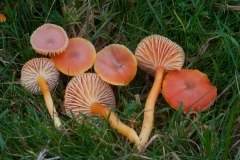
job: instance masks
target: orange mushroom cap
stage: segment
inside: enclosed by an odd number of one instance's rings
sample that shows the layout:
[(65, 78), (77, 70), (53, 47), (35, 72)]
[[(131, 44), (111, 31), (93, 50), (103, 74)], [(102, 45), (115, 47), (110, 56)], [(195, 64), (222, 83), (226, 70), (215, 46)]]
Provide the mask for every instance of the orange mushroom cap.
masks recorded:
[(91, 42), (85, 39), (81, 38), (72, 38), (68, 40), (70, 41), (69, 42), (68, 46), (64, 52), (58, 55), (55, 55), (51, 56), (51, 58), (55, 64), (56, 68), (63, 73), (70, 76), (75, 76), (81, 73), (83, 73), (93, 66), (94, 62), (96, 58), (96, 52), (95, 48)]
[(155, 76), (156, 68), (160, 66), (164, 67), (166, 72), (170, 71), (171, 70), (179, 70), (182, 68), (184, 61), (185, 56), (183, 50), (179, 45), (167, 38), (159, 35), (152, 35), (143, 39), (138, 45), (135, 52), (135, 56), (137, 60), (138, 66), (150, 75)]
[(0, 13), (0, 22), (5, 22), (6, 20), (6, 18), (4, 14)]
[(116, 44), (112, 44), (108, 46), (107, 46), (97, 53), (96, 62), (95, 60), (94, 66), (95, 72), (105, 81), (111, 84), (116, 85), (120, 85), (125, 86), (129, 84), (135, 76), (137, 71), (137, 62), (134, 56), (130, 50), (126, 47), (122, 45)]
[(203, 111), (207, 109), (211, 106), (217, 95), (217, 91), (216, 87), (211, 84), (210, 81), (207, 76), (201, 72), (197, 70), (185, 69), (183, 69), (179, 71), (178, 70), (170, 71), (166, 76), (163, 82), (162, 91), (162, 93), (165, 99), (169, 104), (171, 107), (177, 110), (180, 106), (180, 102), (182, 102), (182, 110), (186, 113), (191, 110), (198, 112), (199, 111)]
[(59, 54), (65, 50), (67, 48), (68, 44), (68, 37), (64, 29), (61, 27), (57, 25), (53, 24), (44, 24), (35, 30), (32, 34), (30, 38), (30, 43), (31, 43), (34, 50), (38, 53), (45, 55), (52, 55)]
[(104, 81), (97, 75), (93, 73), (83, 73), (85, 74), (80, 74), (72, 78), (68, 84), (66, 88), (64, 99), (64, 105), (66, 113), (70, 113), (72, 111), (75, 115), (79, 115), (79, 111), (80, 112), (89, 116), (95, 116), (95, 115), (91, 113), (91, 105), (95, 102), (97, 102), (105, 106), (111, 106), (116, 107), (115, 96), (111, 87), (108, 83)]

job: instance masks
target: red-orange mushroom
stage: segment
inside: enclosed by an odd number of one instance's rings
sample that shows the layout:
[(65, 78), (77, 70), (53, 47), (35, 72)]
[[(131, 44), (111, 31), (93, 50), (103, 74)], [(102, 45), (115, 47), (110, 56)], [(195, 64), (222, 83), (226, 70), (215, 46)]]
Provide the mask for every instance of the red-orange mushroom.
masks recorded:
[(37, 53), (45, 55), (52, 55), (59, 54), (65, 50), (67, 48), (68, 44), (68, 37), (64, 29), (58, 25), (52, 24), (46, 23), (48, 24), (45, 24), (36, 29), (32, 34), (30, 38), (30, 42), (33, 48)]
[(89, 115), (100, 115), (106, 119), (109, 117), (109, 122), (112, 127), (116, 129), (120, 133), (128, 138), (132, 142), (134, 142), (138, 146), (140, 142), (138, 136), (134, 129), (130, 128), (119, 120), (113, 111), (112, 111), (106, 106), (116, 106), (115, 97), (110, 85), (106, 82), (101, 79), (97, 74), (91, 73), (84, 73), (76, 76), (71, 79), (66, 88), (64, 99), (64, 104), (65, 110), (68, 114), (72, 111), (75, 115), (79, 115), (79, 112)]
[(134, 56), (130, 50), (128, 48), (123, 45), (116, 44), (112, 44), (104, 48), (97, 53), (96, 60), (94, 64), (94, 69), (97, 74), (105, 81), (113, 85), (118, 85), (125, 86), (129, 84), (135, 76), (137, 71), (137, 62)]
[(5, 22), (6, 20), (6, 16), (2, 13), (0, 13), (0, 22)]
[(42, 93), (44, 97), (45, 103), (50, 115), (54, 122), (55, 127), (57, 128), (61, 126), (61, 123), (54, 105), (50, 91), (56, 86), (59, 76), (59, 71), (55, 68), (54, 63), (50, 60), (52, 59), (44, 58), (34, 58), (25, 63), (21, 71), (21, 76), (20, 81), (22, 86), (28, 91), (33, 94), (37, 94)]
[[(181, 106), (181, 109), (186, 113), (190, 111), (194, 111), (198, 112), (200, 111), (204, 111), (210, 107), (215, 99), (217, 95), (217, 91), (216, 87), (211, 84), (206, 74), (203, 73), (198, 70), (187, 69), (183, 69), (179, 71), (178, 70), (170, 71), (166, 76), (163, 82), (162, 91), (163, 96), (170, 106), (176, 110)], [(180, 103), (182, 103), (182, 107), (181, 105)]]
[(145, 38), (139, 43), (137, 47), (135, 52), (135, 56), (137, 60), (138, 66), (149, 74), (155, 77), (154, 82), (145, 104), (144, 113), (144, 117), (141, 132), (139, 136), (141, 142), (141, 146), (144, 146), (147, 142), (149, 138), (151, 131), (153, 127), (154, 113), (154, 109), (157, 98), (160, 92), (163, 78), (165, 72), (172, 70), (179, 70), (182, 68), (184, 61), (184, 51), (179, 45), (165, 37), (158, 35), (153, 35)]
[(73, 76), (75, 76), (81, 73), (83, 73), (93, 66), (94, 62), (96, 58), (96, 52), (95, 48), (91, 42), (85, 39), (81, 38), (71, 38), (70, 40), (69, 38), (69, 42), (68, 46), (65, 51), (58, 55), (55, 55), (51, 56), (51, 58), (55, 65), (57, 69), (66, 75)]

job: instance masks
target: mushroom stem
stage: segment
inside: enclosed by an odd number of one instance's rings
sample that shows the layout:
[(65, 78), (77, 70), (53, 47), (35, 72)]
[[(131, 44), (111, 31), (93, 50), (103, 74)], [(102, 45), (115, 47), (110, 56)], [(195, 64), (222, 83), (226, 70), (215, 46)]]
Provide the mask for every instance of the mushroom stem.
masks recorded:
[(148, 140), (151, 132), (153, 128), (154, 114), (154, 112), (155, 104), (161, 89), (163, 79), (165, 68), (160, 66), (156, 68), (156, 73), (153, 85), (146, 101), (145, 107), (144, 110), (144, 117), (141, 131), (139, 137), (139, 138), (141, 142), (141, 147), (144, 147)]
[(43, 76), (39, 76), (38, 81), (38, 83), (40, 87), (43, 94), (46, 105), (47, 108), (50, 115), (54, 122), (55, 127), (58, 128), (61, 126), (61, 123), (55, 108), (53, 104), (53, 102), (52, 97), (47, 84), (45, 78)]
[(133, 129), (126, 125), (122, 123), (110, 109), (102, 105), (97, 102), (94, 102), (91, 106), (91, 112), (94, 114), (98, 114), (102, 116), (103, 118), (107, 119), (109, 115), (109, 120), (110, 124), (113, 128), (117, 129), (117, 131), (121, 134), (125, 136), (129, 139), (130, 142), (134, 142), (138, 147), (140, 145), (140, 141), (138, 136), (134, 129)]

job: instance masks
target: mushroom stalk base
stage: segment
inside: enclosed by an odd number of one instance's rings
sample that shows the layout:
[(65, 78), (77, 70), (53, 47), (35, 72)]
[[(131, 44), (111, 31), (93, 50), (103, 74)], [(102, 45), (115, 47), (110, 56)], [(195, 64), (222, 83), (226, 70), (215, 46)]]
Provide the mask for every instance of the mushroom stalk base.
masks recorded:
[(54, 122), (55, 127), (58, 128), (61, 126), (61, 123), (55, 108), (53, 104), (53, 102), (52, 97), (47, 84), (45, 78), (43, 76), (39, 76), (38, 81), (38, 83), (40, 87), (43, 94), (46, 105), (47, 108), (50, 115)]
[(137, 146), (139, 146), (140, 142), (139, 138), (137, 134), (134, 129), (133, 129), (126, 125), (122, 123), (110, 109), (96, 102), (94, 102), (91, 106), (91, 112), (94, 114), (98, 114), (102, 116), (103, 118), (107, 119), (109, 116), (109, 122), (112, 127), (116, 129), (121, 134), (125, 136), (129, 139), (130, 142), (134, 142)]
[(147, 98), (144, 110), (144, 117), (141, 131), (139, 137), (141, 144), (140, 146), (144, 147), (146, 144), (149, 138), (151, 132), (153, 128), (154, 114), (155, 102), (156, 104), (157, 99), (161, 89), (163, 78), (165, 70), (164, 67), (159, 66), (159, 67), (156, 68), (156, 73), (153, 85), (149, 94)]

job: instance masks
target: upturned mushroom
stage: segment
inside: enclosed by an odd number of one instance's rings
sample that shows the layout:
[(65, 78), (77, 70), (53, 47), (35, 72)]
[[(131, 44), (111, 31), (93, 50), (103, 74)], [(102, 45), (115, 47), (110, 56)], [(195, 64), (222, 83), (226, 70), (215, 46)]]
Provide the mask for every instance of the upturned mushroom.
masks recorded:
[(134, 56), (130, 50), (128, 48), (123, 45), (116, 44), (112, 44), (104, 48), (97, 53), (96, 60), (94, 64), (94, 69), (97, 74), (105, 81), (113, 85), (118, 85), (125, 86), (129, 84), (135, 76), (137, 71), (137, 62)]
[(171, 107), (175, 109), (175, 110), (179, 109), (180, 105), (184, 113), (188, 113), (190, 111), (197, 111), (195, 112), (203, 111), (207, 110), (213, 103), (217, 95), (217, 91), (216, 87), (211, 84), (206, 74), (203, 73), (198, 70), (187, 69), (183, 69), (179, 71), (178, 70), (170, 71), (166, 76), (164, 79), (162, 89), (162, 93), (165, 99)]
[(81, 73), (83, 73), (93, 66), (94, 62), (96, 58), (96, 52), (95, 48), (91, 42), (83, 38), (71, 38), (70, 40), (69, 38), (69, 43), (65, 51), (58, 55), (52, 55), (51, 58), (55, 65), (58, 70), (66, 75), (73, 76), (75, 76)]
[(87, 115), (100, 115), (106, 119), (109, 117), (109, 122), (112, 127), (116, 129), (121, 134), (127, 137), (130, 141), (135, 143), (138, 146), (140, 142), (138, 136), (134, 129), (130, 128), (119, 120), (113, 111), (112, 111), (106, 106), (116, 106), (115, 97), (110, 85), (106, 82), (102, 80), (99, 76), (93, 73), (83, 73), (85, 74), (80, 74), (72, 78), (68, 84), (66, 88), (64, 99), (64, 106), (67, 113), (73, 112), (75, 115), (79, 115), (79, 111)]
[(35, 30), (32, 34), (30, 38), (30, 42), (33, 48), (37, 53), (45, 55), (53, 55), (62, 53), (67, 47), (68, 45), (68, 37), (64, 29), (58, 25), (47, 23), (48, 24), (44, 24)]
[(155, 104), (158, 96), (160, 92), (163, 78), (165, 72), (172, 70), (179, 70), (182, 68), (184, 61), (184, 51), (179, 45), (165, 37), (158, 35), (153, 35), (145, 38), (139, 43), (135, 51), (135, 56), (137, 60), (138, 66), (143, 70), (152, 76), (155, 76), (154, 82), (150, 92), (147, 98), (144, 110), (144, 117), (141, 131), (139, 137), (141, 141), (141, 145), (144, 146), (148, 140), (153, 127), (154, 113)]
[(59, 71), (55, 68), (54, 64), (50, 59), (46, 58), (34, 58), (25, 63), (21, 71), (21, 76), (20, 81), (22, 86), (28, 91), (33, 94), (37, 94), (41, 93), (43, 94), (46, 105), (47, 108), (50, 115), (53, 120), (55, 127), (57, 128), (61, 126), (61, 123), (56, 110), (53, 104), (52, 96), (51, 95), (50, 91), (56, 86), (59, 76)]

